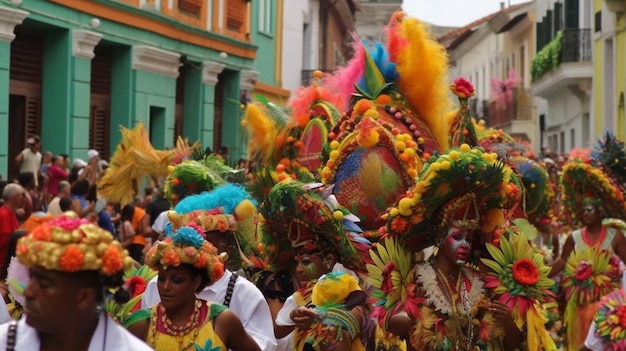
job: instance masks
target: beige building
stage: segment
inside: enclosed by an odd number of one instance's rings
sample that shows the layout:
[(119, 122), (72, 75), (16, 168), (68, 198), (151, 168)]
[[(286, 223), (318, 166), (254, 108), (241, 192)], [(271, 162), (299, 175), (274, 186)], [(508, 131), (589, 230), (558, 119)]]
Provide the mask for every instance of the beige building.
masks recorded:
[(508, 7), (502, 6), (501, 10), (473, 22), (463, 27), (440, 36), (439, 40), (447, 47), (451, 64), (450, 79), (462, 76), (470, 80), (476, 86), (477, 94), (470, 102), (472, 113), (478, 119), (482, 119), (491, 127), (501, 129), (512, 136), (530, 142), (538, 152), (539, 146), (536, 107), (536, 102), (530, 93), (531, 81), (530, 67), (536, 44), (534, 1)]

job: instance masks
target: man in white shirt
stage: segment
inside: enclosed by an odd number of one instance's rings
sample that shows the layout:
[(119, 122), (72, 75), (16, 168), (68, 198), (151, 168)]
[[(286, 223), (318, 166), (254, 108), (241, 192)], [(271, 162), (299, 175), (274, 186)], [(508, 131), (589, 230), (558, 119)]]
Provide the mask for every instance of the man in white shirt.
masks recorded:
[(41, 146), (41, 140), (39, 136), (34, 136), (27, 139), (27, 147), (18, 154), (15, 159), (16, 164), (20, 167), (20, 173), (28, 172), (32, 172), (34, 176), (35, 181), (35, 185), (38, 186), (38, 179), (41, 174), (41, 169), (40, 171), (42, 156), (40, 152)]
[[(111, 234), (90, 223), (83, 223), (77, 218), (62, 216), (57, 223), (43, 225), (51, 225), (52, 238), (42, 238), (31, 233), (21, 238), (18, 243), (17, 259), (29, 269), (30, 278), (23, 294), (25, 299), (24, 316), (19, 322), (6, 323), (0, 326), (0, 350), (51, 350), (126, 351), (148, 351), (153, 350), (117, 323), (103, 310), (104, 302), (103, 292), (105, 286), (115, 287), (121, 284), (121, 280), (113, 278), (123, 270), (132, 267), (132, 260), (118, 242), (114, 241)], [(61, 253), (61, 259), (50, 261), (50, 255), (55, 252)], [(80, 236), (71, 236), (73, 229), (88, 234)], [(103, 244), (107, 249), (100, 250)]]

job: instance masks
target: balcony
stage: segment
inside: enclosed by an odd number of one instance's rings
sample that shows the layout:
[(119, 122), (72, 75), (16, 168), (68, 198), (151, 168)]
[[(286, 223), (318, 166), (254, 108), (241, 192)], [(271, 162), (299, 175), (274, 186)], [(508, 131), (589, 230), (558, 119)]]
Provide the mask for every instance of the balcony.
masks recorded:
[(626, 0), (607, 0), (603, 1), (605, 2), (607, 10), (612, 11), (610, 12), (623, 13), (626, 9)]
[(520, 88), (515, 88), (511, 102), (500, 105), (499, 107), (496, 101), (489, 102), (488, 115), (488, 124), (496, 129), (513, 121), (531, 121), (533, 105), (532, 97), (528, 89)]
[[(557, 47), (560, 51), (556, 67), (549, 67), (545, 69), (535, 76), (532, 86), (532, 91), (533, 95), (547, 98), (551, 96), (562, 92), (571, 86), (578, 86), (582, 81), (591, 80), (593, 73), (591, 29), (565, 29), (562, 34), (561, 43), (549, 43), (544, 50), (551, 46), (553, 50)], [(536, 60), (540, 59), (542, 52), (540, 51), (535, 59)], [(537, 61), (533, 61), (533, 66), (537, 65)]]

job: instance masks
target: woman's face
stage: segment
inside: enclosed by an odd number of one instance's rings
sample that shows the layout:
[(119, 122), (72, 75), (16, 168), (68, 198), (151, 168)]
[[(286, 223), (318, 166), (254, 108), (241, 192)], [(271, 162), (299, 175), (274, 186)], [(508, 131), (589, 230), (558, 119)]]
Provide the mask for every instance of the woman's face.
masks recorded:
[(473, 233), (471, 230), (452, 227), (448, 230), (446, 237), (440, 248), (440, 255), (444, 255), (444, 258), (449, 262), (455, 263), (458, 265), (464, 265), (471, 254), (471, 242)]
[(331, 262), (327, 259), (322, 258), (322, 255), (300, 254), (296, 256), (297, 263), (296, 272), (296, 277), (299, 282), (305, 284), (320, 277), (324, 274), (331, 272), (332, 266)]
[(167, 269), (159, 268), (157, 285), (162, 305), (166, 310), (175, 310), (184, 306), (189, 303), (193, 303), (195, 292), (201, 284), (201, 280), (200, 276), (193, 277), (189, 269), (179, 266), (177, 267), (168, 267)]

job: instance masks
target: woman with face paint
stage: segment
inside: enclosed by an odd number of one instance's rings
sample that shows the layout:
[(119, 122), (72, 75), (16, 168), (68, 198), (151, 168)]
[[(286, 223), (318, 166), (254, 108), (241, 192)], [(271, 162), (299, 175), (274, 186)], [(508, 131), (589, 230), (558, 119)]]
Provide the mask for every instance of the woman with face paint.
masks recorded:
[(623, 225), (622, 221), (626, 216), (626, 208), (622, 192), (605, 173), (588, 162), (579, 162), (575, 161), (564, 166), (560, 184), (563, 195), (564, 215), (569, 216), (570, 225), (576, 228), (565, 241), (561, 255), (552, 265), (550, 276), (562, 274), (561, 279), (566, 298), (563, 319), (566, 330), (566, 350), (575, 350), (584, 349), (584, 342), (600, 299), (620, 286), (621, 270), (620, 260), (626, 263), (626, 239), (621, 229)]
[(291, 349), (296, 351), (307, 350), (341, 350), (364, 351), (373, 327), (370, 319), (366, 295), (362, 290), (363, 282), (358, 272), (364, 272), (369, 256), (370, 243), (356, 232), (359, 228), (353, 223), (356, 217), (338, 205), (329, 189), (324, 189), (318, 184), (305, 184), (292, 179), (275, 184), (267, 194), (267, 198), (260, 201), (259, 211), (264, 217), (262, 229), (265, 258), (272, 266), (292, 270), (300, 289), (286, 299), (275, 319), (275, 335), (277, 339), (293, 338)]
[[(492, 240), (494, 229), (503, 224), (503, 209), (517, 199), (519, 194), (512, 171), (495, 156), (464, 144), (438, 157), (432, 157), (418, 178), (416, 184), (388, 213), (388, 223), (385, 234), (390, 238), (383, 242), (385, 249), (378, 248), (377, 257), (373, 257), (378, 267), (369, 266), (370, 280), (376, 282), (384, 298), (375, 302), (375, 306), (384, 306), (384, 310), (375, 308), (374, 312), (387, 330), (405, 339), (409, 350), (440, 350), (444, 351), (487, 350), (514, 350), (522, 345), (522, 332), (516, 325), (506, 304), (497, 301), (486, 288), (482, 273), (477, 270), (477, 252), (484, 251), (485, 243)], [(413, 253), (434, 245), (433, 253), (428, 257), (418, 257)], [(410, 271), (403, 267), (413, 267)]]

